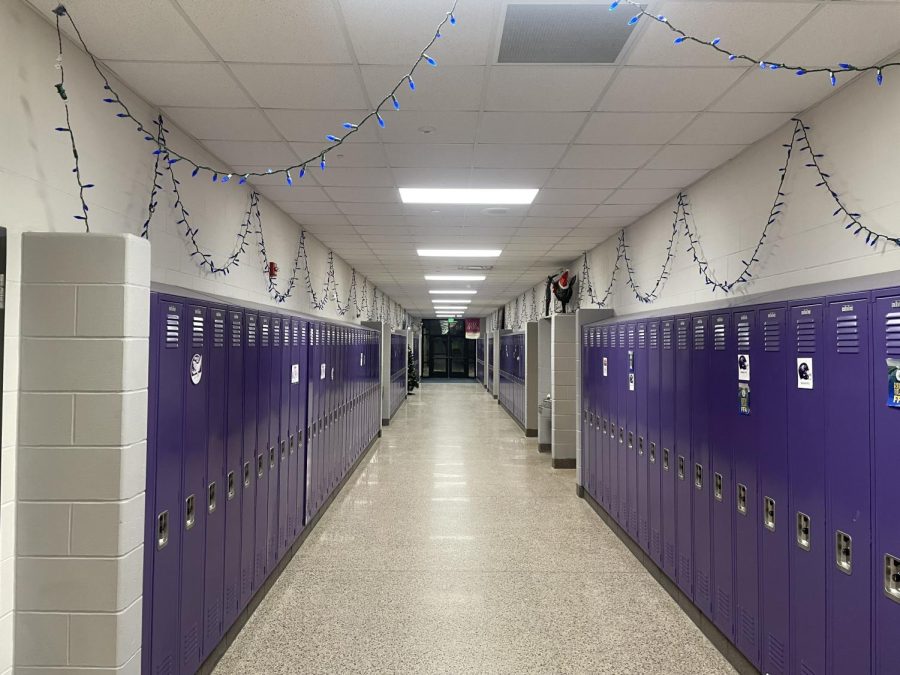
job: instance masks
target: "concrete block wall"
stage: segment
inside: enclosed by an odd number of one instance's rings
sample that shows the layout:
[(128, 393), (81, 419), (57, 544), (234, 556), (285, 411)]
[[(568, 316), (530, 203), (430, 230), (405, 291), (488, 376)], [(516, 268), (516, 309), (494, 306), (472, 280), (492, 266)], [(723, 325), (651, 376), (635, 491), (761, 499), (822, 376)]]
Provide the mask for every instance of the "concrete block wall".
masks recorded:
[(577, 347), (576, 314), (554, 314), (551, 319), (551, 394), (553, 402), (552, 443), (551, 457), (554, 468), (575, 468), (576, 448), (577, 413), (576, 406), (576, 357)]
[(22, 236), (21, 340), (18, 433), (15, 604), (15, 672), (20, 673), (69, 673), (86, 668), (91, 672), (138, 673), (140, 669), (147, 408), (150, 262), (150, 243), (131, 235), (28, 233)]

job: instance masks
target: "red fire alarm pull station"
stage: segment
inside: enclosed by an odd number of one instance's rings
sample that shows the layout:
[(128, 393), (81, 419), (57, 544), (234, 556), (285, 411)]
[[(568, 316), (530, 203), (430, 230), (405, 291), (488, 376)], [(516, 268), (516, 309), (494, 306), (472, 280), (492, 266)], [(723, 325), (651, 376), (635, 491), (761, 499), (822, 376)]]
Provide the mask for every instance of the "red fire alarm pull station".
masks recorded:
[(276, 263), (270, 261), (268, 264), (268, 276), (272, 279), (276, 279), (278, 274), (278, 267)]

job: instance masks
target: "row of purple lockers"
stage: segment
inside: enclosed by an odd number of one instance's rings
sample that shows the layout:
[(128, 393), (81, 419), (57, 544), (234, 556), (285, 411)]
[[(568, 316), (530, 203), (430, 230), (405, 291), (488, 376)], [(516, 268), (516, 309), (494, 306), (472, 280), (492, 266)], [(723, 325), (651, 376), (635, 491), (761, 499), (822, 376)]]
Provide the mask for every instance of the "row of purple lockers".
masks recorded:
[(476, 380), (483, 383), (484, 379), (484, 371), (485, 365), (484, 358), (485, 342), (484, 338), (480, 337), (476, 339)]
[(486, 344), (487, 360), (486, 358), (488, 373), (488, 383), (487, 387), (490, 394), (495, 394), (494, 389), (494, 338), (488, 337)]
[(407, 396), (407, 338), (405, 333), (391, 333), (391, 376), (389, 397), (390, 405), (390, 418), (394, 415)]
[(144, 592), (143, 673), (194, 673), (196, 671), (380, 428), (379, 337), (374, 331), (153, 293), (151, 304), (151, 333)]
[(500, 388), (498, 394), (499, 400), (515, 419), (524, 427), (526, 423), (525, 416), (525, 333), (520, 333), (500, 335), (500, 356), (499, 360), (500, 376)]
[(900, 290), (894, 289), (664, 318), (592, 325), (582, 329), (584, 487), (740, 650), (766, 674), (900, 673), (900, 523), (894, 503), (900, 478), (900, 369)]

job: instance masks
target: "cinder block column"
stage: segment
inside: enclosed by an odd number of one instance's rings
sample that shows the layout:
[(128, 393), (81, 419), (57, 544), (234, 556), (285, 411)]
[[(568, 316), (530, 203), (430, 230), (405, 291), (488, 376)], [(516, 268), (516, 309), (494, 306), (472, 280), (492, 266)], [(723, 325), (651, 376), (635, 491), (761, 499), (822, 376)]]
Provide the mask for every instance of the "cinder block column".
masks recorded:
[(583, 444), (582, 431), (583, 421), (582, 416), (584, 406), (582, 402), (583, 398), (582, 365), (582, 327), (588, 324), (607, 319), (613, 316), (613, 311), (609, 309), (587, 309), (577, 309), (576, 344), (576, 408), (576, 483), (579, 488), (584, 484), (582, 473), (582, 454)]
[(391, 363), (390, 359), (391, 353), (391, 337), (392, 331), (389, 323), (377, 321), (366, 321), (361, 325), (379, 331), (380, 337), (380, 366), (382, 421), (382, 426), (388, 426), (390, 423), (390, 405)]
[(91, 672), (140, 673), (148, 364), (150, 243), (130, 235), (27, 233), (22, 237), (22, 274), (17, 515), (15, 660), (17, 673), (73, 672), (87, 667)]
[(526, 411), (526, 437), (538, 437), (538, 366), (539, 362), (538, 327), (538, 322), (527, 322), (526, 327), (525, 349)]
[(576, 316), (572, 314), (553, 314), (551, 321), (551, 357), (552, 437), (551, 457), (553, 468), (576, 468), (576, 456), (575, 452), (577, 420), (576, 409)]

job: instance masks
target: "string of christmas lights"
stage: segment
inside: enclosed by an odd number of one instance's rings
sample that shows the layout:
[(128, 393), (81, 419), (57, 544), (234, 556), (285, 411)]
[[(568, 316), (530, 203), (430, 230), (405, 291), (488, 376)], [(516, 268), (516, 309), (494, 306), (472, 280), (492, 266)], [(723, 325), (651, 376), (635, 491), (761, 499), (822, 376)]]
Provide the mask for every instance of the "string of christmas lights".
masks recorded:
[(628, 254), (628, 245), (626, 241), (626, 229), (620, 230), (620, 238), (619, 247), (621, 257), (624, 261), (628, 277), (627, 282), (635, 296), (640, 302), (647, 304), (654, 302), (658, 297), (659, 291), (664, 281), (668, 279), (672, 262), (675, 256), (675, 245), (680, 229), (679, 225), (684, 221), (684, 211), (686, 204), (686, 196), (680, 192), (677, 197), (677, 205), (674, 215), (671, 234), (667, 246), (665, 261), (662, 265), (662, 270), (650, 291), (645, 293), (641, 291), (639, 286), (635, 279), (634, 267)]
[(841, 63), (825, 66), (816, 66), (794, 65), (782, 62), (768, 60), (731, 51), (722, 46), (722, 38), (718, 36), (711, 38), (702, 38), (688, 33), (675, 25), (664, 15), (655, 15), (647, 11), (636, 0), (614, 0), (608, 8), (613, 11), (623, 4), (633, 7), (638, 12), (628, 20), (628, 26), (635, 26), (641, 18), (645, 17), (666, 27), (676, 36), (673, 41), (673, 45), (680, 45), (686, 42), (691, 42), (716, 51), (726, 57), (728, 61), (742, 61), (768, 71), (793, 71), (796, 76), (804, 76), (810, 74), (827, 73), (831, 86), (836, 86), (838, 81), (838, 73), (855, 73), (874, 72), (876, 84), (881, 87), (884, 82), (884, 70), (900, 66), (900, 62), (889, 62), (865, 66), (858, 66), (848, 63)]
[[(400, 111), (400, 104), (396, 94), (406, 85), (413, 92), (416, 88), (414, 74), (423, 62), (432, 67), (437, 67), (437, 61), (427, 52), (442, 35), (441, 31), (446, 24), (457, 25), (455, 11), (459, 0), (454, 0), (449, 11), (444, 16), (427, 45), (420, 52), (412, 67), (404, 74), (390, 92), (369, 112), (357, 122), (344, 122), (342, 135), (328, 134), (325, 140), (331, 144), (314, 155), (287, 167), (270, 168), (265, 171), (244, 173), (237, 177), (237, 183), (244, 184), (252, 177), (276, 174), (284, 174), (287, 185), (293, 185), (295, 180), (303, 178), (309, 166), (317, 166), (323, 171), (327, 168), (326, 155), (341, 146), (371, 120), (375, 119), (382, 129), (387, 125), (382, 113), (389, 106), (392, 110)], [(115, 107), (117, 118), (130, 120), (148, 142), (159, 143), (126, 105), (100, 66), (99, 62), (85, 42), (75, 21), (64, 5), (60, 3), (54, 11), (57, 17), (57, 32), (61, 45), (62, 39), (59, 21), (62, 16), (67, 18), (82, 48), (89, 57), (94, 69), (102, 80), (106, 94), (102, 101)], [(171, 163), (182, 161), (192, 168), (192, 177), (204, 172), (211, 176), (213, 182), (228, 183), (234, 177), (231, 172), (202, 163), (164, 144), (160, 149), (169, 154)]]

